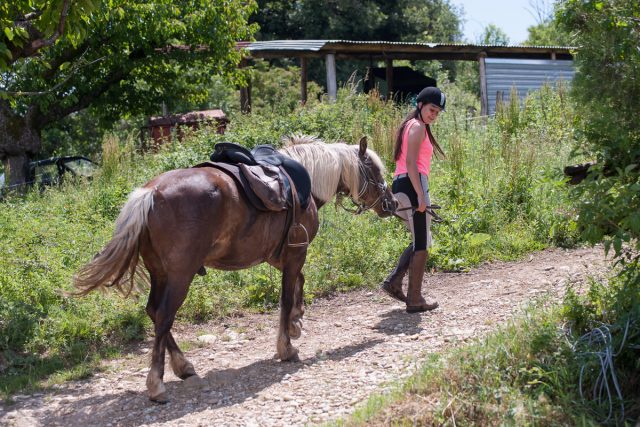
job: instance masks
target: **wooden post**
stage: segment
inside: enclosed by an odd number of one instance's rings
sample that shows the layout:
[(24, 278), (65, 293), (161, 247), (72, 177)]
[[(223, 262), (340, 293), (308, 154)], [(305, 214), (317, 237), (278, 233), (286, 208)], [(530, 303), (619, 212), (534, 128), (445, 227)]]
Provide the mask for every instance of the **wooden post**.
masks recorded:
[(307, 100), (307, 58), (301, 56), (300, 63), (301, 91), (300, 93), (301, 97), (301, 103), (302, 105), (306, 104)]
[(487, 56), (486, 52), (481, 52), (478, 56), (479, 67), (480, 81), (481, 108), (480, 115), (484, 117), (488, 115), (488, 100), (487, 89), (486, 70), (485, 59)]
[[(242, 113), (251, 113), (251, 82), (249, 76), (247, 79), (247, 87), (240, 87), (240, 108)], [(240, 68), (246, 67), (248, 62), (244, 59), (239, 64)]]
[(336, 75), (335, 54), (331, 53), (326, 55), (326, 59), (327, 85), (328, 97), (331, 102), (335, 102), (337, 98), (337, 86)]
[(385, 60), (386, 66), (386, 84), (387, 82), (386, 99), (388, 100), (392, 99), (394, 87), (393, 86), (393, 60), (391, 59), (387, 59)]
[(495, 111), (496, 113), (504, 107), (504, 96), (503, 91), (500, 90), (496, 92), (496, 100)]

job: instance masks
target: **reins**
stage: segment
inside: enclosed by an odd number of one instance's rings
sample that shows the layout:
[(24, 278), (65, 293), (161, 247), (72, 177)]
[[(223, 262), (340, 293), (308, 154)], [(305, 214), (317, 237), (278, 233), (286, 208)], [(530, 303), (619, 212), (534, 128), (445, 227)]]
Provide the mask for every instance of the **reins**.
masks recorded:
[[(441, 209), (441, 206), (433, 204), (431, 205), (427, 205), (425, 212), (430, 215), (431, 215), (433, 219), (432, 220), (437, 223), (441, 223), (445, 220), (437, 214), (434, 210), (437, 209)], [(396, 209), (396, 212), (400, 212), (408, 210), (412, 210), (413, 212), (411, 213), (414, 213), (416, 209), (415, 207), (411, 206), (407, 207), (401, 208)]]

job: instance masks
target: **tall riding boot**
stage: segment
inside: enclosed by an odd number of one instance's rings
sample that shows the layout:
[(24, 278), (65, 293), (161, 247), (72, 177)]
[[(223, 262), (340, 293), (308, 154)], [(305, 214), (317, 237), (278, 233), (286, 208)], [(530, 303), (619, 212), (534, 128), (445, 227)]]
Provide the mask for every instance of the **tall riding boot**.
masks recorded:
[(427, 257), (427, 250), (421, 250), (413, 253), (409, 270), (409, 283), (406, 304), (406, 311), (409, 313), (422, 312), (432, 310), (438, 307), (437, 301), (431, 301), (427, 302), (422, 296), (421, 291)]
[(402, 287), (402, 281), (409, 267), (413, 250), (411, 243), (403, 252), (399, 258), (397, 266), (394, 269), (382, 284), (380, 288), (383, 291), (393, 298), (402, 302), (406, 302), (406, 297), (403, 292)]

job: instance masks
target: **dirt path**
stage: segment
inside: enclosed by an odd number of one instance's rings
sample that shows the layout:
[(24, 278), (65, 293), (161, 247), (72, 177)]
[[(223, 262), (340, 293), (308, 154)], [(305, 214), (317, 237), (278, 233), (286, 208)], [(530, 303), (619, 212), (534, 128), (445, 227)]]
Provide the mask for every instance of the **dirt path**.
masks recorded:
[(174, 334), (200, 376), (181, 381), (175, 377), (168, 366), (165, 378), (170, 402), (164, 406), (151, 403), (145, 395), (145, 380), (148, 367), (150, 341), (141, 344), (139, 350), (125, 359), (108, 362), (106, 371), (86, 380), (62, 384), (53, 390), (26, 396), (15, 396), (16, 404), (0, 406), (0, 425), (17, 426), (73, 426), (212, 425), (275, 426), (312, 424), (338, 418), (351, 412), (373, 392), (385, 390), (391, 382), (410, 375), (425, 354), (482, 335), (510, 317), (532, 298), (548, 295), (558, 298), (570, 283), (580, 286), (587, 276), (600, 276), (606, 271), (602, 248), (567, 250), (557, 249), (540, 252), (521, 262), (487, 264), (468, 273), (439, 273), (427, 276), (429, 295), (439, 299), (440, 308), (428, 314), (406, 314), (403, 306), (378, 291), (358, 291), (321, 300), (306, 308), (303, 336), (294, 343), (300, 350), (301, 363), (281, 363), (272, 359), (275, 351), (276, 314), (254, 314), (204, 325), (178, 327)]

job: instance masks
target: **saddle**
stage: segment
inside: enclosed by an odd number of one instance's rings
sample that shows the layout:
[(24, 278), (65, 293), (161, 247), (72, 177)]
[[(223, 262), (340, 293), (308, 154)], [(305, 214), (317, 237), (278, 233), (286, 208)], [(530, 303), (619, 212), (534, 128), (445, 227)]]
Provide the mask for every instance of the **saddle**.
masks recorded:
[[(308, 246), (308, 236), (305, 228), (295, 220), (306, 209), (310, 200), (311, 184), (309, 174), (301, 164), (278, 152), (270, 145), (258, 145), (251, 151), (237, 144), (224, 142), (215, 145), (209, 161), (193, 167), (213, 167), (223, 171), (233, 178), (238, 187), (242, 189), (250, 204), (258, 210), (279, 212), (287, 209), (287, 232), (283, 241), (288, 240), (288, 246)], [(278, 253), (283, 248), (281, 243)]]

